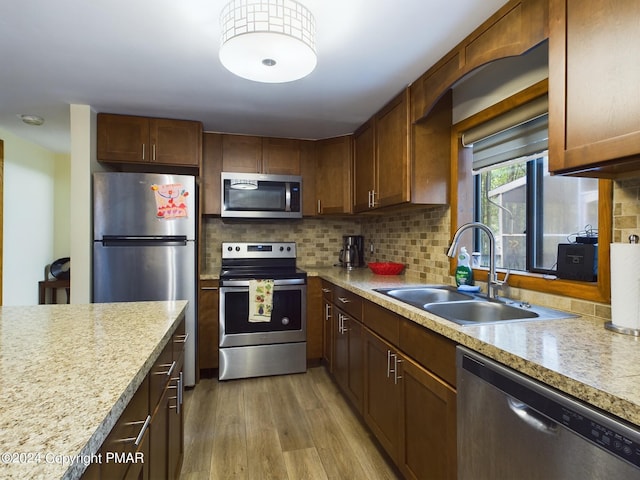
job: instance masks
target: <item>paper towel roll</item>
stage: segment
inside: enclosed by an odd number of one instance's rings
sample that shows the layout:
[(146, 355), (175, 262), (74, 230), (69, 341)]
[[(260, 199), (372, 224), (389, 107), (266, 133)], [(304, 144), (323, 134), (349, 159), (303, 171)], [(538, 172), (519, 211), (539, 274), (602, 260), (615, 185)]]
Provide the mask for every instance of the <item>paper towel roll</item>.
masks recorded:
[(610, 245), (611, 277), (611, 292), (612, 324), (618, 327), (633, 329), (640, 329), (640, 244), (631, 244), (615, 243)]

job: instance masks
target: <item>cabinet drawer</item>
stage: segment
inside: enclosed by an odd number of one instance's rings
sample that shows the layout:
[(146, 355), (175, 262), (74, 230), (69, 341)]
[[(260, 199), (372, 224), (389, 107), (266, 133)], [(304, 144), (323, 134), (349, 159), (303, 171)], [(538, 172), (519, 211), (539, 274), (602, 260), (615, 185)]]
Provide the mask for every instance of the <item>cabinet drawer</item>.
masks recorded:
[(334, 304), (360, 321), (362, 317), (362, 298), (355, 294), (347, 290), (337, 286), (334, 286), (333, 298)]
[[(103, 444), (101, 451), (103, 460), (100, 468), (101, 478), (115, 479), (124, 477), (130, 463), (114, 460), (116, 455), (121, 459), (141, 449), (143, 445), (143, 440), (147, 433), (150, 419), (148, 402), (149, 394), (149, 381), (147, 376), (136, 392)], [(109, 455), (111, 460), (107, 462), (107, 454)]]
[(400, 336), (399, 331), (400, 317), (394, 313), (369, 301), (364, 301), (363, 312), (363, 323), (383, 338), (394, 345), (399, 345)]
[(183, 319), (174, 333), (172, 339), (172, 360), (178, 361), (183, 357), (184, 353), (187, 336), (185, 329), (185, 320)]
[(449, 339), (437, 333), (430, 331), (415, 323), (405, 319), (401, 319), (400, 324), (400, 339), (399, 346), (404, 352), (422, 366), (439, 376), (451, 385), (455, 387), (456, 383), (456, 362), (455, 353), (456, 343)]
[(150, 412), (154, 411), (167, 384), (171, 377), (177, 373), (176, 364), (173, 359), (173, 342), (169, 342), (165, 347), (149, 372), (149, 402)]
[(324, 280), (322, 280), (322, 291), (323, 299), (331, 303), (333, 303), (333, 297), (334, 285)]

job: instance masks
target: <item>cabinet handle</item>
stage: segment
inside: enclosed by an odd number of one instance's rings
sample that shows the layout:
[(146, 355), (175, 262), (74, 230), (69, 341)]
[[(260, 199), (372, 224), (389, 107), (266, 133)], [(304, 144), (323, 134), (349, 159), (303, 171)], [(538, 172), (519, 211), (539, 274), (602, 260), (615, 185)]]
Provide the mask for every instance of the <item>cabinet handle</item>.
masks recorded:
[(152, 161), (156, 161), (156, 146), (154, 143), (152, 146)]
[(371, 203), (370, 207), (373, 208), (377, 205), (377, 203), (375, 199), (376, 194), (375, 190), (372, 190), (371, 193)]
[(394, 354), (395, 359), (394, 374), (394, 384), (398, 385), (398, 380), (404, 378), (398, 373), (399, 364), (403, 362), (403, 360), (398, 358), (398, 354)]
[(115, 440), (114, 443), (129, 443), (133, 442), (134, 445), (137, 446), (141, 443), (144, 434), (149, 426), (151, 420), (151, 416), (149, 414), (144, 421), (128, 422), (124, 425), (131, 426), (143, 424), (140, 431), (136, 437), (131, 437)]
[(387, 350), (387, 378), (390, 378), (391, 368), (391, 355), (392, 355), (390, 350)]
[(331, 291), (331, 289), (326, 288), (322, 288), (322, 292), (325, 293), (330, 293)]
[(183, 335), (177, 335), (175, 341), (174, 339), (174, 343), (179, 344), (186, 344), (187, 340), (189, 336), (189, 333), (187, 333)]
[(352, 301), (350, 300), (346, 297), (338, 297), (339, 300), (344, 304), (350, 303)]
[(170, 397), (171, 400), (176, 400), (176, 405), (174, 406), (169, 405), (170, 409), (176, 408), (176, 414), (180, 414), (183, 401), (183, 374), (182, 370), (179, 374), (179, 376), (171, 379), (172, 381), (176, 381), (176, 386), (169, 386), (168, 388), (172, 389), (176, 389), (176, 397)]
[(325, 321), (330, 320), (331, 318), (331, 305), (329, 304), (325, 304)]
[(142, 147), (142, 160), (145, 160), (145, 145), (143, 142)]
[(317, 213), (320, 214), (321, 212), (321, 201), (319, 198), (317, 201)]
[(201, 287), (201, 290), (210, 291), (218, 291), (219, 288), (217, 287)]
[(341, 329), (340, 333), (343, 334), (345, 334), (348, 330), (348, 329), (345, 325), (347, 324), (344, 322), (349, 320), (349, 317), (345, 316), (346, 315), (341, 315), (341, 321), (342, 319), (341, 325)]
[(158, 366), (164, 368), (169, 368), (169, 370), (160, 372), (154, 372), (155, 375), (164, 375), (171, 376), (176, 365), (176, 361), (173, 361), (172, 364), (162, 364)]

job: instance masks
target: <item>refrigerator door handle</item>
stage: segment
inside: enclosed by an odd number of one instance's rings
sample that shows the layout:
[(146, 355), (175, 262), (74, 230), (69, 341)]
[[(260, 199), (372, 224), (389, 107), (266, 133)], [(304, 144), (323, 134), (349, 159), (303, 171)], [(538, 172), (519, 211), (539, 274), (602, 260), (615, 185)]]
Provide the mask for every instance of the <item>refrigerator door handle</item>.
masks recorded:
[(134, 245), (143, 246), (183, 246), (187, 244), (187, 237), (183, 235), (165, 236), (116, 236), (104, 236), (102, 240), (102, 245), (106, 247), (123, 246), (130, 246)]

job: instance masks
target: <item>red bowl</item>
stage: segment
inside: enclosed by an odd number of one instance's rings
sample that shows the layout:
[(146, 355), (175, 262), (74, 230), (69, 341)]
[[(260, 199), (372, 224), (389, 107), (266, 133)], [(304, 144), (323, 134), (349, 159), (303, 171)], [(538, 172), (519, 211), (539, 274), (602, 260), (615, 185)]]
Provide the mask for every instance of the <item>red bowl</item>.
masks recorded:
[(368, 266), (374, 274), (383, 275), (396, 275), (400, 274), (403, 270), (405, 266), (404, 264), (392, 262), (369, 262)]

